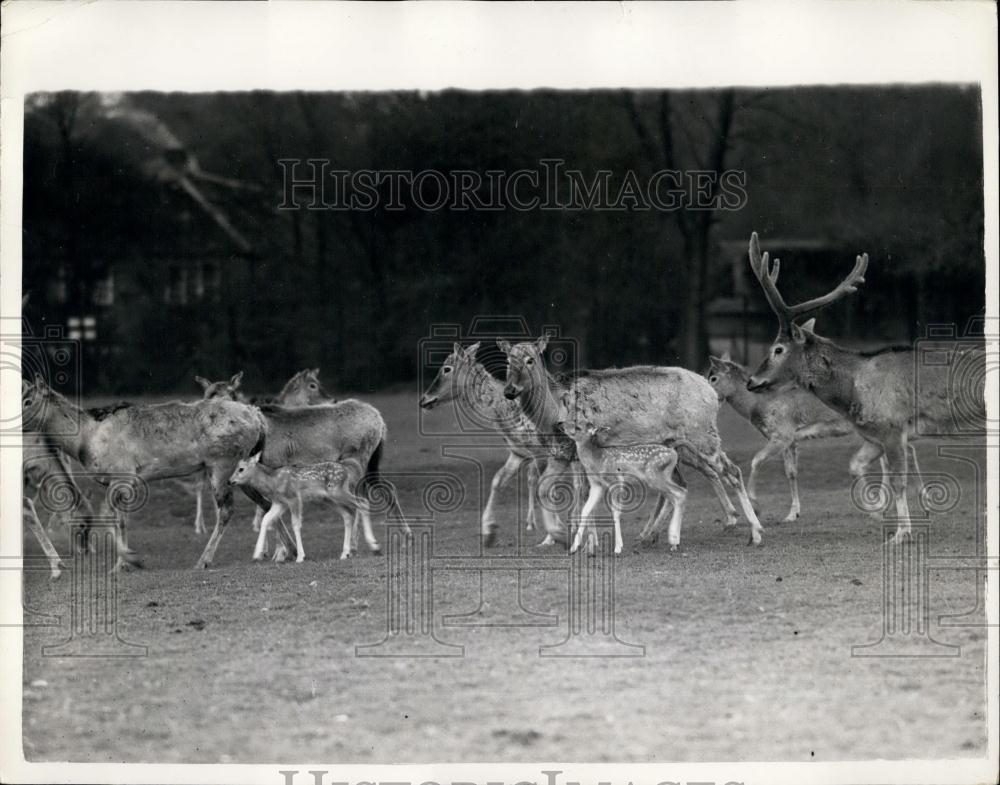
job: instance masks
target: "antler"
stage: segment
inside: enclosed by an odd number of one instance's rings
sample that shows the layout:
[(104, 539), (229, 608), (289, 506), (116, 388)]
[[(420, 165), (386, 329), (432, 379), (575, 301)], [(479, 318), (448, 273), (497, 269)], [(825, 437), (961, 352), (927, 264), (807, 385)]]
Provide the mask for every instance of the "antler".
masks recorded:
[(857, 256), (854, 268), (849, 275), (827, 294), (793, 306), (788, 306), (777, 289), (776, 284), (781, 264), (777, 258), (771, 266), (768, 253), (761, 254), (757, 233), (753, 232), (751, 237), (748, 253), (751, 267), (762, 287), (769, 304), (777, 316), (781, 330), (786, 333), (795, 320), (816, 311), (857, 290), (857, 285), (863, 282), (869, 259), (867, 253)]

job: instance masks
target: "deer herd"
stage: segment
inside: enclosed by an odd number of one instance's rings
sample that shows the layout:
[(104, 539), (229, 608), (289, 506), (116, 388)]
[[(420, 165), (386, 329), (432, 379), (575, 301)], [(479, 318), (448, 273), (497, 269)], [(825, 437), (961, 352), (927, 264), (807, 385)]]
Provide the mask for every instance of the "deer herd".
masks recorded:
[[(797, 480), (798, 441), (858, 433), (863, 442), (849, 463), (849, 473), (860, 478), (879, 460), (887, 514), (898, 523), (892, 543), (902, 542), (911, 529), (907, 493), (911, 470), (923, 484), (912, 439), (984, 430), (986, 413), (982, 390), (971, 397), (974, 406), (954, 407), (944, 365), (920, 370), (938, 377), (916, 384), (914, 349), (894, 347), (874, 352), (850, 351), (815, 333), (814, 313), (856, 291), (865, 279), (869, 256), (861, 254), (846, 279), (825, 295), (790, 307), (777, 289), (780, 262), (761, 252), (755, 232), (749, 241), (749, 263), (778, 321), (777, 336), (753, 372), (724, 356), (711, 358), (705, 377), (679, 367), (638, 366), (555, 375), (545, 367), (546, 336), (522, 343), (496, 342), (506, 357), (506, 380), (498, 380), (476, 359), (481, 345), (455, 346), (418, 402), (425, 411), (453, 400), (500, 433), (510, 454), (494, 476), (481, 516), (481, 536), (486, 547), (496, 543), (496, 495), (526, 464), (528, 471), (527, 529), (544, 528), (543, 546), (559, 543), (594, 553), (598, 545), (593, 519), (598, 505), (605, 500), (614, 516), (614, 553), (622, 553), (621, 515), (625, 488), (639, 488), (656, 503), (638, 538), (643, 544), (655, 543), (666, 520), (668, 547), (677, 548), (688, 490), (680, 468), (692, 468), (707, 479), (724, 511), (726, 528), (736, 527), (740, 517), (729, 495), (734, 494), (749, 525), (749, 544), (760, 545), (763, 531), (757, 512), (757, 475), (761, 462), (780, 453), (792, 496), (786, 522), (802, 515)], [(209, 567), (233, 511), (233, 489), (238, 488), (256, 504), (254, 560), (267, 556), (269, 530), (276, 530), (275, 560), (304, 559), (302, 502), (323, 499), (344, 521), (342, 559), (350, 556), (360, 523), (370, 550), (380, 550), (372, 528), (372, 512), (395, 513), (409, 532), (391, 485), (380, 480), (379, 469), (388, 436), (384, 419), (375, 407), (355, 399), (337, 401), (322, 388), (316, 368), (297, 373), (272, 400), (247, 399), (240, 391), (242, 373), (219, 383), (195, 377), (204, 392), (201, 400), (83, 409), (46, 385), (41, 376), (21, 384), (25, 434), (23, 515), (44, 550), (53, 577), (60, 575), (60, 560), (37, 515), (37, 495), (52, 481), (79, 499), (89, 520), (95, 514), (73, 475), (73, 464), (110, 489), (101, 512), (117, 519), (115, 540), (119, 567), (141, 563), (128, 544), (125, 508), (114, 499), (140, 496), (143, 483), (173, 479), (184, 483), (195, 497), (195, 530), (203, 531), (202, 493), (210, 488), (216, 511), (215, 525), (196, 567)], [(768, 442), (752, 459), (746, 487), (740, 470), (724, 452), (716, 421), (724, 400), (756, 427)], [(284, 512), (290, 512), (292, 533), (285, 527)], [(984, 354), (982, 347), (955, 350)]]

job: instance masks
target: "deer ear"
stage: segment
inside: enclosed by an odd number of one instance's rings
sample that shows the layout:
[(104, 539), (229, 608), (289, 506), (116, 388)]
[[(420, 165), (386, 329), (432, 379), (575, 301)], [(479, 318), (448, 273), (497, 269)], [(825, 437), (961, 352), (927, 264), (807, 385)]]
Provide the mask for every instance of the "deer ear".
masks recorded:
[(243, 375), (243, 370), (237, 373), (230, 379), (229, 386), (234, 389), (238, 388), (240, 386)]
[(791, 323), (791, 336), (794, 341), (799, 344), (805, 344), (808, 334), (799, 324)]
[(536, 346), (539, 353), (545, 352), (549, 338), (548, 334), (543, 334), (536, 342)]
[(460, 343), (456, 342), (453, 345), (453, 354), (459, 355), (463, 352), (463, 348)]
[(732, 362), (731, 355), (728, 350), (723, 353), (720, 359), (721, 362), (726, 363)]
[(480, 347), (480, 342), (477, 342), (465, 349), (465, 353), (466, 357), (470, 359), (475, 360), (478, 351)]
[(211, 384), (208, 380), (203, 377), (199, 376), (195, 376), (193, 380), (203, 388), (203, 389), (207, 389)]
[(48, 389), (48, 387), (42, 376), (36, 372), (34, 376), (33, 384), (36, 389), (40, 391), (44, 391)]
[(810, 333), (814, 333), (815, 329), (815, 325), (816, 319), (813, 317), (802, 323), (800, 326), (803, 331)]
[(505, 354), (509, 354), (511, 350), (511, 346), (510, 342), (504, 339), (497, 339), (497, 345)]

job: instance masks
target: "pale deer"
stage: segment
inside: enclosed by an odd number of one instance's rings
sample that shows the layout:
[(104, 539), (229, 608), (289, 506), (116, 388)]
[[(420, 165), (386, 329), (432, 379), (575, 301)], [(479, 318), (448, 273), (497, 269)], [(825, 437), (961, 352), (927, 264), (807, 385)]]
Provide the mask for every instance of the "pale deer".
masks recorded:
[[(52, 444), (77, 461), (99, 482), (108, 482), (108, 475), (123, 475), (118, 487), (122, 498), (142, 498), (140, 485), (144, 482), (173, 478), (208, 471), (219, 514), (217, 525), (205, 549), (212, 554), (232, 513), (233, 499), (228, 480), (237, 463), (262, 444), (268, 425), (259, 411), (246, 405), (224, 400), (125, 406), (109, 411), (102, 419), (81, 408), (47, 386), (42, 378), (36, 375), (34, 383), (25, 387), (22, 402), (26, 429), (43, 433)], [(118, 515), (115, 539), (119, 566), (142, 565), (135, 553), (128, 548), (125, 538), (126, 524), (125, 515)]]
[[(983, 433), (985, 429), (985, 400), (983, 396), (984, 373), (972, 372), (957, 383), (967, 382), (969, 389), (957, 389), (951, 371), (954, 367), (985, 367), (985, 349), (957, 344), (952, 363), (920, 366), (921, 384), (916, 385), (917, 357), (911, 347), (894, 347), (874, 352), (861, 352), (843, 348), (796, 321), (852, 293), (863, 283), (869, 260), (867, 254), (857, 256), (853, 270), (828, 294), (788, 307), (777, 288), (779, 260), (771, 264), (767, 254), (761, 254), (757, 233), (752, 234), (748, 252), (750, 265), (779, 321), (778, 335), (746, 386), (751, 392), (799, 385), (850, 421), (859, 434), (872, 445), (868, 455), (885, 458), (898, 523), (893, 541), (899, 543), (912, 530), (907, 499), (908, 437), (915, 432), (929, 436)], [(860, 477), (865, 464), (855, 459), (850, 470)], [(956, 405), (955, 397), (961, 396), (961, 405)]]
[[(74, 478), (66, 455), (51, 444), (43, 434), (27, 432), (23, 434), (22, 456), (23, 478), (22, 512), (26, 524), (40, 545), (48, 560), (52, 579), (59, 578), (63, 565), (38, 515), (36, 503), (40, 496), (48, 496), (62, 508), (68, 506), (63, 503), (68, 501), (70, 507), (80, 507), (87, 521), (93, 517), (94, 511), (88, 498)], [(50, 515), (47, 528), (51, 532), (54, 519), (62, 517), (61, 513), (54, 512)], [(22, 384), (22, 397), (28, 384), (25, 380)]]
[[(528, 493), (527, 530), (532, 532), (536, 525), (536, 503), (540, 463), (543, 464), (549, 452), (540, 444), (537, 430), (516, 402), (506, 399), (503, 394), (504, 383), (495, 378), (475, 357), (480, 345), (478, 342), (464, 349), (457, 342), (418, 403), (424, 410), (430, 410), (441, 404), (457, 399), (473, 413), (478, 421), (489, 425), (499, 432), (507, 445), (509, 453), (504, 463), (493, 476), (489, 496), (481, 514), (481, 534), (484, 546), (494, 545), (498, 526), (494, 517), (497, 492), (506, 486), (523, 465), (527, 464)], [(550, 514), (544, 507), (541, 514)]]
[[(240, 385), (243, 374), (242, 370), (226, 381), (212, 382), (200, 376), (195, 376), (195, 381), (203, 388), (203, 400), (222, 398), (236, 401), (241, 399), (237, 391)], [(199, 477), (181, 479), (180, 483), (194, 495), (196, 500), (196, 509), (194, 523), (194, 532), (201, 535), (206, 533), (203, 517), (203, 506), (202, 497), (209, 484), (207, 474)]]
[(341, 559), (350, 558), (354, 527), (359, 517), (363, 521), (365, 538), (370, 548), (377, 551), (377, 543), (372, 532), (367, 504), (356, 496), (356, 488), (363, 475), (363, 467), (357, 459), (300, 466), (269, 467), (261, 464), (259, 453), (239, 462), (230, 479), (230, 483), (243, 487), (250, 487), (271, 501), (271, 507), (264, 516), (253, 556), (255, 561), (264, 557), (267, 532), (272, 521), (288, 510), (291, 514), (297, 556), (295, 561), (301, 563), (306, 558), (302, 539), (303, 501), (320, 500), (331, 503), (343, 520), (344, 535)]
[[(504, 395), (518, 400), (551, 452), (548, 464), (539, 482), (539, 497), (543, 504), (549, 501), (552, 486), (568, 468), (576, 453), (575, 444), (564, 434), (555, 430), (557, 421), (580, 420), (606, 427), (611, 441), (620, 445), (685, 443), (680, 452), (681, 461), (706, 475), (727, 512), (729, 526), (734, 524), (737, 517), (724, 486), (736, 492), (751, 529), (750, 543), (759, 544), (763, 530), (746, 493), (739, 468), (722, 451), (716, 422), (719, 406), (718, 396), (704, 378), (683, 368), (645, 366), (580, 372), (558, 379), (547, 374), (543, 358), (548, 339), (546, 335), (535, 341), (512, 345), (506, 341), (497, 341), (509, 360)], [(643, 532), (656, 531), (652, 521), (660, 515), (657, 508)], [(565, 531), (549, 532), (557, 539), (565, 538)], [(667, 503), (662, 495), (657, 506)]]
[[(579, 459), (586, 472), (590, 488), (571, 549), (574, 554), (579, 549), (585, 533), (589, 530), (588, 549), (593, 556), (596, 543), (595, 531), (590, 525), (594, 509), (605, 498), (612, 512), (614, 523), (614, 554), (620, 554), (623, 549), (620, 497), (625, 483), (636, 483), (657, 495), (669, 499), (671, 506), (671, 519), (668, 529), (668, 543), (673, 551), (679, 546), (681, 522), (688, 489), (675, 479), (678, 457), (675, 447), (662, 444), (640, 444), (628, 446), (613, 446), (599, 445), (595, 439), (599, 431), (608, 432), (606, 425), (600, 427), (588, 422), (563, 421), (556, 425), (574, 441)], [(653, 530), (658, 530), (667, 511), (667, 504), (659, 505), (656, 519), (652, 523)]]
[[(721, 358), (710, 357), (710, 367), (706, 376), (723, 401), (727, 401), (734, 410), (750, 422), (768, 441), (753, 457), (746, 489), (757, 508), (756, 482), (759, 466), (771, 456), (781, 453), (792, 496), (791, 509), (783, 521), (788, 522), (799, 519), (801, 508), (798, 486), (798, 442), (806, 440), (842, 437), (856, 433), (852, 424), (809, 392), (794, 386), (786, 390), (766, 390), (753, 393), (746, 388), (751, 373), (743, 366), (732, 361), (727, 351)], [(867, 466), (882, 451), (865, 440), (851, 460), (851, 465)], [(920, 471), (914, 446), (909, 444), (910, 456), (918, 475)], [(812, 319), (802, 326), (812, 330)]]

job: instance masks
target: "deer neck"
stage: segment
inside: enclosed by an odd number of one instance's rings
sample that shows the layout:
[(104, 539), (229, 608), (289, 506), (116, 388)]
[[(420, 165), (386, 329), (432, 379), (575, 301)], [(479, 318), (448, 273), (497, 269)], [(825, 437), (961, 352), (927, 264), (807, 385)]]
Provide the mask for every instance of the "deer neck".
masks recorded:
[(485, 415), (492, 421), (501, 422), (509, 418), (511, 406), (503, 394), (504, 384), (489, 373), (484, 366), (477, 362), (472, 362), (469, 372), (468, 384), (460, 384), (461, 395), (477, 414)]
[(732, 407), (738, 413), (745, 418), (749, 419), (754, 410), (759, 404), (761, 400), (761, 394), (752, 392), (746, 388), (746, 384), (749, 378), (749, 374), (742, 370), (739, 374), (737, 383), (734, 390), (726, 396), (726, 399)]
[(41, 425), (41, 429), (47, 440), (61, 451), (87, 468), (90, 457), (86, 448), (95, 424), (95, 420), (89, 413), (73, 404), (64, 398), (60, 397), (48, 403), (46, 407), (54, 405), (58, 411), (76, 423), (77, 427), (52, 427), (48, 418)]
[(522, 403), (525, 413), (542, 433), (553, 432), (555, 424), (562, 419), (562, 407), (556, 399), (553, 393), (554, 381), (542, 370), (532, 376), (531, 388), (525, 390), (526, 395), (522, 395)]
[(797, 377), (798, 384), (813, 393), (828, 406), (843, 415), (849, 416), (856, 401), (855, 377), (862, 359), (858, 354), (828, 341), (823, 341), (812, 344), (805, 351), (802, 370)]

